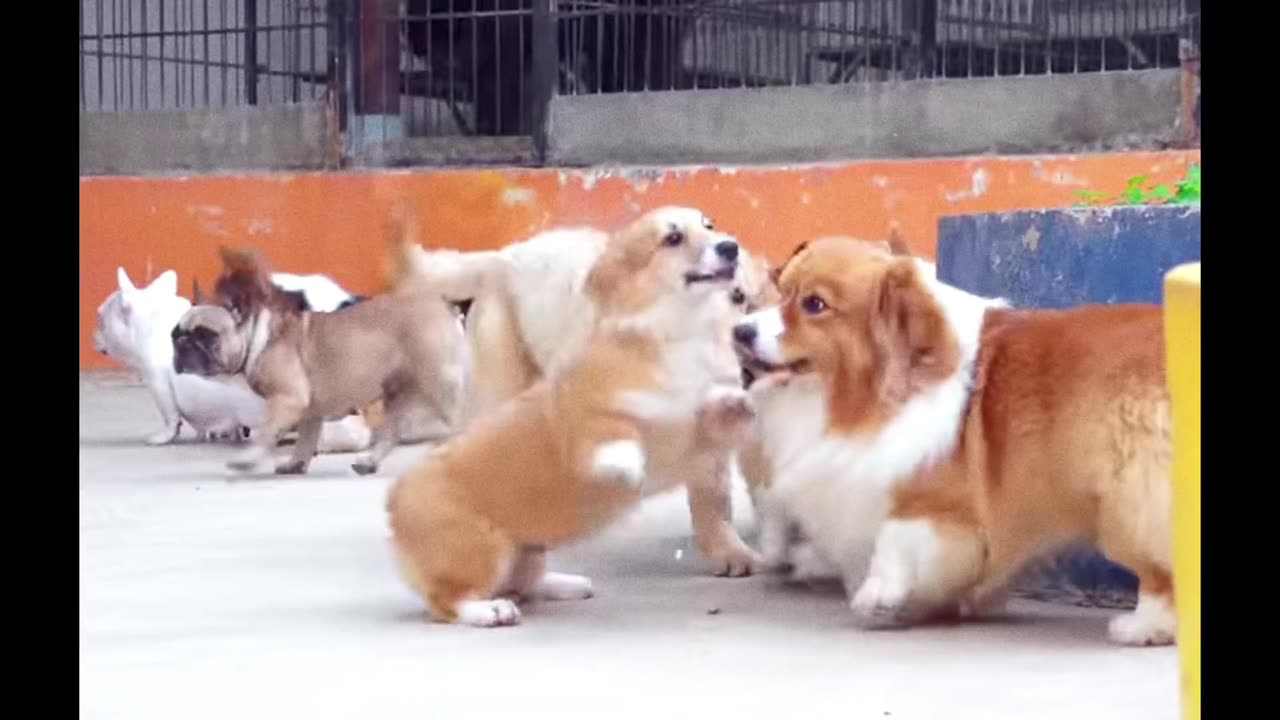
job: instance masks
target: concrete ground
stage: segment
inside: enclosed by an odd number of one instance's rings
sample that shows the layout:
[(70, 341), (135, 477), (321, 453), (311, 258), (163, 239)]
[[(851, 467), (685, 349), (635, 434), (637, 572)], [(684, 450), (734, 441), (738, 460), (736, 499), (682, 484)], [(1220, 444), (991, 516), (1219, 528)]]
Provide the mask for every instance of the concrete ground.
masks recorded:
[(390, 558), (383, 503), (390, 480), (422, 454), (422, 448), (401, 447), (377, 477), (355, 477), (345, 456), (321, 456), (307, 478), (228, 481), (223, 467), (229, 448), (190, 443), (148, 448), (141, 439), (160, 422), (145, 390), (82, 378), (80, 395), (81, 717), (126, 719), (285, 718), (689, 717), (704, 711), (719, 717), (786, 717), (996, 719), (1171, 719), (1178, 716), (1177, 658), (1174, 649), (1120, 649), (1105, 642), (1106, 612), (1015, 600), (1006, 617), (980, 624), (868, 633), (852, 627), (841, 592), (784, 588), (769, 578), (719, 579), (702, 573), (681, 495), (657, 499), (605, 535), (552, 554), (554, 568), (591, 575), (598, 596), (587, 601), (527, 606), (522, 626), (487, 630), (427, 623), (419, 601), (398, 578)]

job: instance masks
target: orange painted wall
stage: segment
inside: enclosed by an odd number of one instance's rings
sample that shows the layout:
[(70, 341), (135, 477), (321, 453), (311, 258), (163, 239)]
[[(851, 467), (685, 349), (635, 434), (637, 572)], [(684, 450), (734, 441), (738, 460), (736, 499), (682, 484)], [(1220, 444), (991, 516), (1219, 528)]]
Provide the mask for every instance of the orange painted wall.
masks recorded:
[(114, 362), (92, 351), (92, 334), (98, 305), (115, 287), (115, 268), (123, 265), (137, 284), (175, 268), (185, 295), (194, 276), (207, 283), (217, 274), (217, 244), (256, 245), (280, 271), (327, 274), (354, 293), (378, 290), (384, 232), (390, 206), (397, 198), (413, 198), (424, 221), (425, 244), (470, 249), (496, 247), (555, 225), (583, 223), (611, 227), (648, 208), (675, 202), (700, 207), (750, 247), (779, 259), (801, 240), (829, 232), (883, 239), (894, 220), (917, 251), (929, 256), (935, 253), (937, 222), (942, 215), (1067, 206), (1077, 202), (1079, 189), (1119, 193), (1129, 177), (1144, 174), (1161, 183), (1181, 179), (1187, 163), (1199, 161), (1199, 151), (1060, 156), (992, 157), (865, 162), (791, 167), (588, 170), (525, 169), (283, 174), (180, 177), (86, 177), (80, 182), (80, 367), (113, 367)]

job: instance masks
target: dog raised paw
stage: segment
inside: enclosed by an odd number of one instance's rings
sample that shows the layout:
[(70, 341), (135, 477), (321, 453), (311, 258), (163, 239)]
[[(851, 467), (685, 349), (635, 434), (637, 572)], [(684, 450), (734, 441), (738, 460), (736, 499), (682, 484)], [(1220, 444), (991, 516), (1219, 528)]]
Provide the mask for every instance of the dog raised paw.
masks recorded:
[(479, 600), (467, 601), (460, 603), (457, 609), (457, 622), (471, 626), (487, 628), (516, 625), (521, 621), (521, 614), (517, 606), (513, 601), (503, 598), (488, 600)]
[(646, 457), (638, 442), (631, 440), (619, 440), (604, 443), (597, 447), (592, 457), (590, 475), (598, 481), (630, 488), (639, 488), (644, 481)]
[(753, 402), (747, 392), (740, 388), (729, 386), (717, 386), (708, 392), (700, 407), (704, 431), (712, 438), (724, 443), (739, 444), (743, 441), (756, 416), (756, 410)]

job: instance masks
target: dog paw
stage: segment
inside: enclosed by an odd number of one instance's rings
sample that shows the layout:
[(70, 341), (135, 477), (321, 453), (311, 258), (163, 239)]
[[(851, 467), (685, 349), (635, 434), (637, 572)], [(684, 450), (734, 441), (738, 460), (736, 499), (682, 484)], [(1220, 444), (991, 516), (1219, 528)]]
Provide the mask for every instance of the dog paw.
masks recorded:
[(602, 482), (618, 485), (629, 488), (638, 488), (642, 485), (645, 475), (645, 454), (638, 442), (631, 440), (622, 440), (604, 443), (597, 447), (592, 460), (591, 473), (592, 477)]
[(460, 603), (457, 609), (457, 622), (476, 627), (495, 627), (517, 625), (521, 619), (521, 614), (516, 604), (512, 600), (499, 598), (490, 600), (476, 601), (467, 601)]
[(225, 464), (232, 471), (243, 473), (249, 472), (257, 468), (266, 458), (266, 453), (261, 449), (257, 447), (253, 447), (239, 454), (234, 458)]
[(767, 566), (764, 557), (739, 541), (735, 546), (729, 546), (722, 549), (716, 549), (706, 553), (713, 574), (718, 577), (746, 577), (763, 571)]
[(378, 470), (378, 463), (372, 459), (367, 457), (360, 457), (351, 466), (354, 472), (362, 476), (373, 474)]
[(1109, 638), (1113, 643), (1130, 646), (1157, 646), (1173, 644), (1176, 639), (1176, 616), (1170, 604), (1162, 599), (1139, 595), (1139, 602), (1133, 611), (1110, 619), (1108, 630)]
[(747, 391), (740, 388), (728, 386), (718, 386), (709, 391), (702, 405), (704, 419), (716, 435), (737, 441), (745, 440), (745, 434), (749, 431), (756, 416), (755, 405)]
[(165, 445), (173, 442), (179, 437), (179, 426), (175, 426), (163, 429), (150, 435), (146, 439), (146, 444), (154, 446)]
[(588, 599), (594, 597), (593, 582), (586, 576), (563, 573), (546, 572), (533, 587), (529, 592), (530, 597), (540, 600), (557, 601)]
[(906, 588), (873, 575), (867, 578), (849, 603), (857, 626), (867, 629), (880, 629), (900, 627), (906, 623), (906, 609), (907, 593)]
[(838, 578), (840, 574), (837, 568), (833, 565), (808, 541), (794, 545), (790, 555), (789, 569), (786, 574), (788, 582), (797, 583), (807, 583)]
[(279, 464), (275, 468), (275, 473), (281, 475), (297, 475), (306, 474), (308, 467), (308, 463), (303, 461), (289, 461)]
[(709, 391), (704, 401), (704, 409), (727, 421), (741, 422), (749, 421), (755, 417), (756, 413), (755, 406), (748, 393), (741, 388), (730, 386), (716, 386)]

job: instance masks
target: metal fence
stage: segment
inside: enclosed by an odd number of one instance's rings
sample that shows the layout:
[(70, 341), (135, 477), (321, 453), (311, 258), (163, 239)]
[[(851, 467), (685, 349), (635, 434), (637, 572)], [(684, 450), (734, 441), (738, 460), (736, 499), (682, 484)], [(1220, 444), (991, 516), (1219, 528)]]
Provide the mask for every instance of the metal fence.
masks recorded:
[(344, 131), (373, 117), (381, 137), (524, 136), (535, 135), (552, 92), (565, 95), (822, 84), (1128, 70), (1175, 67), (1192, 55), (1198, 62), (1199, 0), (538, 0), (80, 0), (80, 88), (82, 113), (327, 101), (337, 106)]

